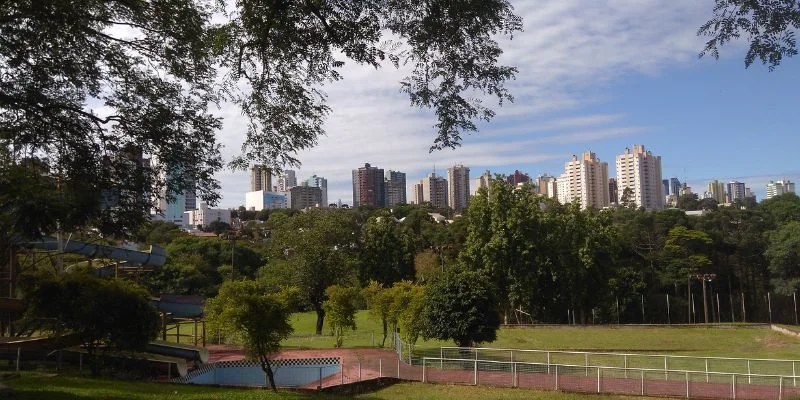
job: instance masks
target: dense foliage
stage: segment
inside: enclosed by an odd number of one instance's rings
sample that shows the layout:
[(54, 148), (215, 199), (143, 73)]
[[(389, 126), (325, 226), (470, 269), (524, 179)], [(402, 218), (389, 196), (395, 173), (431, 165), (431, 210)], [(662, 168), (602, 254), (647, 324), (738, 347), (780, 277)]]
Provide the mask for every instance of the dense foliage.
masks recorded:
[[(156, 337), (160, 326), (160, 320), (154, 307), (149, 303), (146, 292), (132, 283), (118, 280), (106, 280), (84, 273), (75, 272), (59, 276), (35, 276), (29, 278), (24, 286), (25, 298), (27, 305), (26, 320), (45, 320), (53, 323), (48, 325), (58, 334), (70, 334), (78, 336), (87, 352), (89, 362), (93, 374), (98, 375), (101, 364), (100, 356), (111, 350), (142, 350), (148, 342)], [(98, 353), (99, 349), (103, 349), (102, 353)]]

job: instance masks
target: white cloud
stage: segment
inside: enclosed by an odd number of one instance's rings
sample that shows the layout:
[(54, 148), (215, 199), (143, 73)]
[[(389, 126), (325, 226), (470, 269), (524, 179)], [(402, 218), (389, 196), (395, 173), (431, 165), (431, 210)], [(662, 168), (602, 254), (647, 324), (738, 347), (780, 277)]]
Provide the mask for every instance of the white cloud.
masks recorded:
[[(318, 146), (299, 155), (303, 164), (299, 178), (315, 173), (329, 179), (329, 199), (351, 201), (351, 170), (368, 162), (379, 167), (407, 172), (409, 185), (436, 166), (439, 171), (459, 161), (477, 171), (488, 167), (514, 170), (513, 166), (570, 157), (557, 147), (566, 144), (575, 145), (574, 154), (596, 142), (624, 135), (640, 135), (649, 127), (631, 126), (623, 113), (598, 114), (584, 111), (584, 107), (608, 101), (608, 87), (629, 74), (658, 74), (662, 69), (696, 62), (696, 55), (703, 43), (694, 33), (704, 18), (710, 15), (712, 5), (694, 0), (550, 0), (546, 1), (514, 0), (517, 11), (524, 19), (525, 29), (511, 40), (502, 40), (505, 51), (502, 62), (519, 67), (517, 79), (509, 84), (516, 101), (499, 110), (497, 117), (478, 134), (465, 137), (461, 148), (432, 153), (427, 152), (433, 142), (435, 118), (427, 111), (411, 109), (407, 97), (398, 90), (403, 73), (388, 67), (378, 70), (366, 66), (348, 65), (343, 70), (344, 80), (327, 87), (332, 114), (326, 125), (327, 136), (320, 138)], [(229, 158), (238, 151), (243, 138), (244, 122), (239, 112), (227, 105), (220, 112), (225, 118), (225, 127), (220, 139), (225, 146), (224, 153)], [(223, 185), (223, 207), (241, 205), (249, 182), (246, 172), (222, 171), (218, 176)]]

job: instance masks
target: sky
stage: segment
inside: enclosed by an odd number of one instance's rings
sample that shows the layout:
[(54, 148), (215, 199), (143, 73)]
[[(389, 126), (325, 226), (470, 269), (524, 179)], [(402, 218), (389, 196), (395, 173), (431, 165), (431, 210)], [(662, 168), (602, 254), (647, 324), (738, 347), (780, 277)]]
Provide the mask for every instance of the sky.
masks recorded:
[[(519, 68), (516, 79), (507, 84), (516, 102), (495, 108), (497, 115), (490, 123), (481, 123), (479, 132), (464, 137), (460, 148), (428, 152), (435, 138), (435, 116), (428, 110), (413, 109), (398, 85), (406, 72), (387, 66), (379, 70), (347, 63), (342, 70), (345, 79), (325, 87), (332, 112), (317, 146), (297, 154), (303, 166), (296, 168), (299, 181), (315, 174), (328, 179), (328, 202), (352, 203), (351, 171), (365, 164), (406, 172), (409, 200), (413, 184), (432, 171), (445, 175), (447, 167), (460, 163), (471, 168), (471, 179), (488, 169), (492, 173), (526, 172), (534, 177), (545, 172), (558, 176), (572, 155), (592, 151), (609, 164), (609, 176), (615, 176), (614, 157), (635, 144), (641, 144), (662, 158), (663, 178), (676, 177), (702, 194), (709, 179), (744, 181), (762, 200), (767, 181), (787, 178), (794, 181), (800, 177), (800, 167), (795, 163), (800, 137), (796, 123), (800, 88), (800, 58), (786, 60), (773, 73), (759, 63), (744, 69), (745, 43), (736, 43), (723, 48), (721, 59), (697, 58), (705, 40), (696, 36), (697, 28), (712, 15), (713, 0), (612, 0), (588, 2), (584, 0), (511, 0), (517, 13), (524, 19), (524, 31), (501, 41), (504, 51), (501, 62)], [(239, 150), (244, 137), (245, 118), (231, 105), (224, 105), (218, 111), (225, 121), (220, 137), (224, 155), (229, 161)], [(248, 172), (224, 170), (216, 174), (222, 185), (220, 207), (242, 206), (249, 187)]]

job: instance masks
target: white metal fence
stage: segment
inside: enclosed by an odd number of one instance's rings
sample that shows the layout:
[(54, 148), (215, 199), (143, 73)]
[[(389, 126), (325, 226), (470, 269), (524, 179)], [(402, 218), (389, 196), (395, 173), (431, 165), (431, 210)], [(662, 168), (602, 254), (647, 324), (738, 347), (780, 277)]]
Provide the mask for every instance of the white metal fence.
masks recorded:
[(446, 347), (435, 349), (416, 349), (395, 336), (394, 345), (402, 364), (394, 370), (399, 378), (426, 382), (528, 388), (548, 390), (635, 395), (693, 397), (735, 399), (788, 399), (800, 396), (797, 371), (800, 360), (735, 358), (731, 357), (706, 357), (597, 352)]

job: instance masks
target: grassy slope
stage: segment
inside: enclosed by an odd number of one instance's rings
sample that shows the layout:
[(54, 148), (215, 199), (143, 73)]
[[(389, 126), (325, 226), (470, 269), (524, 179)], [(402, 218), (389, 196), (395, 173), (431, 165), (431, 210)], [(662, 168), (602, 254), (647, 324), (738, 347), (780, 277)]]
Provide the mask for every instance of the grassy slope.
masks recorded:
[[(41, 373), (26, 373), (20, 378), (0, 381), (9, 385), (17, 391), (13, 399), (20, 400), (46, 399), (51, 400), (87, 400), (91, 399), (118, 400), (128, 399), (139, 400), (172, 399), (179, 400), (215, 400), (221, 398), (235, 400), (250, 400), (261, 399), (268, 400), (343, 399), (344, 397), (328, 395), (305, 394), (282, 391), (277, 394), (264, 390), (252, 390), (199, 387), (188, 385), (141, 383), (46, 375)], [(496, 399), (527, 399), (586, 400), (623, 399), (627, 397), (598, 396), (497, 388), (423, 384), (419, 383), (407, 383), (392, 386), (373, 393), (362, 395), (357, 397), (365, 400), (426, 399), (481, 400), (489, 398)]]

